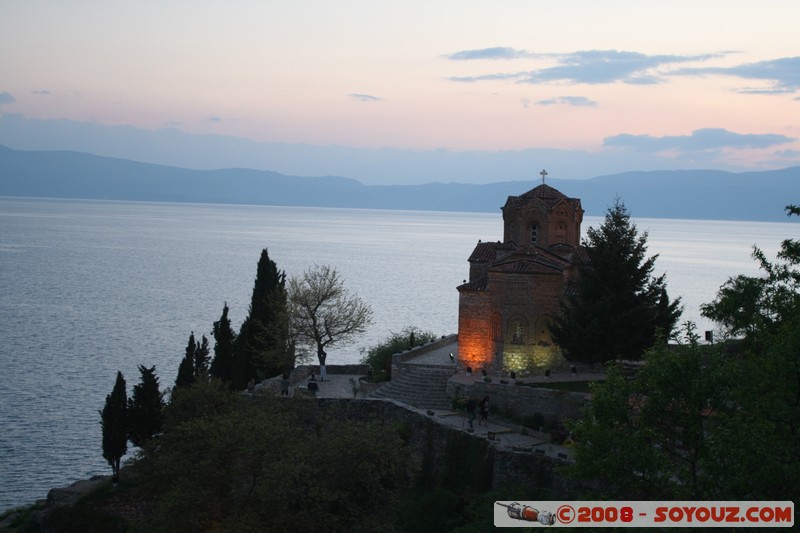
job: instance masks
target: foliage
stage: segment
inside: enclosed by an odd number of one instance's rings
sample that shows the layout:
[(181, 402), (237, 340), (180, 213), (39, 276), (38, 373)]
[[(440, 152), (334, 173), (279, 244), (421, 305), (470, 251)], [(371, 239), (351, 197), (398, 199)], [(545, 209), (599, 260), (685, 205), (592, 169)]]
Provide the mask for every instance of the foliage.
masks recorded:
[[(800, 492), (800, 368), (800, 248), (800, 240), (786, 239), (782, 243), (775, 262), (770, 262), (757, 247), (752, 253), (764, 274), (759, 277), (739, 276), (730, 280), (720, 288), (715, 301), (703, 307), (703, 314), (721, 324), (728, 334), (745, 336), (745, 345), (740, 362), (743, 379), (740, 385), (737, 398), (741, 405), (737, 419), (738, 425), (718, 438), (735, 445), (736, 453), (727, 453), (727, 472), (739, 472), (739, 476), (731, 481), (742, 492), (755, 499), (778, 499)], [(787, 215), (800, 215), (800, 207), (791, 205), (786, 207)], [(749, 472), (759, 472), (759, 476), (752, 476)], [(741, 432), (749, 436), (741, 440)]]
[(441, 488), (427, 490), (417, 488), (403, 495), (396, 511), (396, 523), (404, 533), (427, 533), (433, 531), (447, 532), (463, 523), (464, 501), (458, 494), (453, 491)]
[(394, 353), (399, 353), (420, 345), (426, 344), (437, 338), (435, 334), (429, 331), (425, 331), (413, 326), (408, 326), (400, 333), (392, 333), (385, 339), (381, 343), (362, 350), (361, 363), (369, 365), (372, 378), (377, 381), (390, 379), (391, 357)]
[(321, 366), (326, 364), (327, 349), (333, 346), (344, 346), (354, 341), (357, 336), (363, 334), (372, 322), (372, 309), (356, 295), (345, 289), (344, 282), (337, 271), (333, 267), (315, 265), (306, 270), (301, 277), (292, 277), (289, 282), (289, 297), (292, 337), (296, 342), (298, 347), (304, 347), (314, 350)]
[[(714, 301), (701, 307), (703, 315), (723, 326), (725, 333), (733, 336), (742, 335), (749, 341), (755, 341), (760, 333), (774, 334), (785, 321), (791, 320), (800, 313), (800, 247), (800, 240), (787, 239), (782, 242), (776, 262), (770, 262), (759, 248), (754, 246), (752, 254), (763, 272), (763, 276), (755, 277), (741, 275), (731, 278), (720, 288)], [(791, 205), (786, 207), (787, 215), (800, 215), (800, 208)]]
[(208, 378), (209, 374), (210, 349), (207, 337), (203, 335), (200, 343), (195, 349), (193, 361), (193, 371), (195, 379)]
[(718, 496), (719, 479), (710, 478), (706, 473), (718, 470), (717, 455), (712, 449), (710, 435), (725, 425), (727, 416), (732, 412), (733, 392), (737, 377), (734, 366), (728, 365), (718, 348), (700, 345), (692, 327), (687, 328), (687, 343), (671, 350), (659, 343), (647, 352), (644, 365), (631, 380), (624, 377), (615, 364), (608, 365), (605, 383), (592, 385), (592, 401), (581, 419), (570, 427), (576, 443), (574, 451), (576, 462), (570, 473), (581, 478), (604, 480), (606, 493), (602, 497), (626, 497), (636, 499), (713, 499)]
[(231, 371), (231, 382), (234, 389), (243, 390), (251, 379), (258, 381), (278, 375), (292, 368), (294, 363), (288, 335), (288, 309), (284, 272), (279, 270), (275, 262), (269, 258), (268, 249), (263, 249), (258, 264), (248, 315), (244, 321), (234, 343), (234, 350)]
[(161, 431), (163, 417), (163, 411), (165, 404), (159, 386), (158, 378), (155, 372), (155, 366), (148, 368), (139, 364), (141, 382), (133, 387), (132, 394), (128, 401), (128, 419), (129, 423), (128, 434), (130, 442), (138, 447), (142, 447), (145, 442)]
[(387, 513), (397, 493), (408, 485), (405, 450), (397, 432), (376, 422), (331, 421), (319, 415), (310, 422), (303, 414), (306, 402), (266, 398), (253, 401), (233, 393), (221, 382), (215, 380), (184, 389), (169, 408), (164, 432), (157, 445), (149, 448), (144, 463), (147, 467), (146, 481), (156, 506), (152, 518), (143, 526), (148, 531), (314, 531), (322, 529), (333, 531), (380, 531), (390, 529), (391, 513)]
[(196, 383), (188, 387), (173, 391), (171, 400), (164, 412), (164, 431), (171, 427), (196, 419), (210, 418), (230, 413), (237, 409), (244, 400), (239, 394), (233, 393), (225, 382), (212, 377), (210, 380)]
[(118, 371), (115, 383), (111, 393), (107, 395), (104, 407), (100, 412), (101, 416), (103, 458), (108, 462), (112, 469), (112, 474), (115, 479), (119, 477), (120, 464), (121, 458), (127, 451), (128, 426), (127, 413), (127, 398), (126, 383), (122, 373)]
[(228, 316), (229, 309), (226, 302), (223, 308), (222, 314), (219, 320), (213, 323), (212, 333), (215, 340), (214, 351), (214, 355), (210, 367), (210, 376), (229, 382), (232, 382), (232, 368), (236, 334), (231, 326), (231, 322)]
[(725, 351), (726, 344), (700, 346), (692, 329), (687, 330), (689, 342), (672, 351), (657, 345), (646, 354), (644, 368), (629, 382), (611, 367), (606, 384), (593, 387), (593, 401), (582, 418), (572, 428), (576, 441), (576, 463), (570, 470), (576, 477), (604, 481), (605, 498), (740, 500), (785, 500), (800, 492), (800, 294), (798, 290), (800, 254), (797, 241), (787, 240), (783, 244), (776, 265), (766, 260), (762, 252), (754, 254), (765, 273), (760, 279), (740, 276), (723, 285), (715, 301), (703, 309), (733, 332), (745, 333), (745, 348), (734, 353)]
[(657, 256), (646, 257), (647, 231), (640, 235), (623, 203), (618, 197), (606, 213), (604, 223), (598, 228), (588, 228), (588, 240), (584, 241), (586, 260), (578, 264), (577, 283), (565, 292), (561, 305), (561, 314), (551, 327), (554, 339), (565, 351), (569, 360), (591, 363), (620, 359), (636, 360), (660, 338), (669, 338), (681, 313), (680, 299), (671, 301), (667, 295), (665, 275), (653, 278), (652, 274)]
[(196, 343), (193, 332), (191, 332), (185, 351), (184, 357), (180, 363), (175, 383), (175, 388), (187, 387), (194, 383), (200, 379), (206, 379), (208, 375), (209, 348), (207, 339), (204, 334), (200, 344)]

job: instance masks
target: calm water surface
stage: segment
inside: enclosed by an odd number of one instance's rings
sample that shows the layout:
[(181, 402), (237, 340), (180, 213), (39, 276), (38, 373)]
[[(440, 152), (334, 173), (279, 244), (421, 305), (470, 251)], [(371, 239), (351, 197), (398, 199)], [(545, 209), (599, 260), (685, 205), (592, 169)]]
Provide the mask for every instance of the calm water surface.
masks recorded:
[[(190, 332), (207, 335), (227, 301), (234, 328), (238, 328), (247, 311), (260, 251), (267, 247), (271, 258), (289, 275), (298, 274), (314, 263), (333, 265), (343, 274), (346, 285), (374, 307), (375, 325), (356, 345), (331, 351), (330, 364), (359, 361), (360, 350), (411, 324), (441, 335), (457, 331), (458, 284), (469, 275), (467, 259), (478, 240), (502, 239), (501, 214), (489, 214), (79, 201), (0, 198), (0, 320), (3, 338), (0, 344), (0, 510), (42, 499), (50, 488), (110, 470), (102, 458), (98, 411), (113, 386), (116, 370), (122, 370), (130, 389), (139, 379), (137, 364), (155, 365), (163, 388), (172, 384)], [(732, 275), (758, 273), (750, 254), (755, 243), (773, 258), (782, 238), (800, 238), (800, 225), (793, 223), (722, 222), (643, 219), (636, 221), (640, 231), (649, 231), (649, 253), (658, 253), (657, 272), (666, 272), (671, 297), (681, 296), (686, 306), (684, 318), (696, 321), (701, 331), (713, 327), (699, 316), (698, 305), (712, 300), (719, 286)], [(598, 226), (603, 219), (587, 216), (582, 227)]]

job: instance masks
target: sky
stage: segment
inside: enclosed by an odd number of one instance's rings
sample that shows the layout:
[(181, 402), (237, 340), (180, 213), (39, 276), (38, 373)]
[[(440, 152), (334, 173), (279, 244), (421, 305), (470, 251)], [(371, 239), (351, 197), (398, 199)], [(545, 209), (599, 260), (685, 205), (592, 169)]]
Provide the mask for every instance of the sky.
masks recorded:
[[(612, 171), (683, 168), (712, 168), (737, 171), (773, 169), (800, 165), (800, 2), (795, 0), (545, 1), (403, 0), (185, 1), (5, 0), (0, 3), (0, 102), (1, 142), (17, 149), (75, 149), (201, 168), (236, 164), (236, 157), (210, 138), (239, 141), (240, 165), (311, 174), (392, 174), (388, 168), (414, 159), (418, 167), (440, 168), (443, 179), (467, 174), (477, 153), (498, 166), (512, 153), (527, 161), (485, 174), (484, 182), (528, 172), (533, 180), (544, 165), (554, 177), (588, 177)], [(198, 155), (169, 156), (130, 140), (110, 148), (112, 133), (77, 145), (79, 133), (50, 135), (54, 127), (120, 132), (124, 127), (157, 144), (174, 132), (205, 142)], [(306, 162), (256, 158), (258, 145), (304, 146)], [(331, 157), (332, 146), (348, 150)]]

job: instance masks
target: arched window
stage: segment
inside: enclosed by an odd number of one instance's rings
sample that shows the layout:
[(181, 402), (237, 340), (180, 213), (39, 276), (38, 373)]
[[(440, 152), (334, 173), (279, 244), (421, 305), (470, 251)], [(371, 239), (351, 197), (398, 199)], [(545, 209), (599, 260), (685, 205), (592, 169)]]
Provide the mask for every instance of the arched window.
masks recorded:
[(552, 335), (550, 331), (550, 326), (553, 322), (551, 317), (545, 315), (538, 318), (535, 324), (535, 337), (534, 342), (539, 345), (546, 346), (553, 344)]
[(567, 242), (567, 233), (566, 224), (563, 222), (558, 222), (556, 230), (555, 238), (556, 242)]
[(530, 225), (530, 241), (532, 244), (536, 244), (538, 240), (538, 227), (535, 223)]

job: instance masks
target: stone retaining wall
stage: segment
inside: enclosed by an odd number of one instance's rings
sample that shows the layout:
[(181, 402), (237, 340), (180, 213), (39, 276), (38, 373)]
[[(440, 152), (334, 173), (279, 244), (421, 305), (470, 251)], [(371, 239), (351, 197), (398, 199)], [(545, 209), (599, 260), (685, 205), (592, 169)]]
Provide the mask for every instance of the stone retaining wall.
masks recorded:
[(427, 486), (438, 486), (460, 491), (469, 488), (478, 492), (510, 486), (550, 487), (566, 495), (571, 483), (559, 474), (555, 467), (560, 463), (556, 460), (527, 453), (498, 448), (482, 437), (447, 426), (421, 412), (390, 400), (316, 399), (316, 407), (320, 413), (352, 420), (380, 420), (388, 424), (399, 423), (403, 425), (408, 445), (412, 452), (412, 462), (419, 470), (419, 482)]
[(515, 385), (511, 382), (504, 384), (493, 382), (476, 381), (470, 385), (458, 383), (451, 379), (447, 385), (447, 393), (452, 398), (460, 398), (473, 397), (478, 401), (485, 396), (489, 395), (491, 409), (504, 416), (516, 419), (523, 419), (531, 417), (540, 412), (547, 424), (562, 425), (564, 420), (574, 420), (580, 417), (582, 409), (589, 401), (589, 394), (568, 392), (559, 390)]
[[(365, 376), (369, 374), (369, 365), (363, 364), (349, 364), (347, 365), (326, 365), (326, 370), (328, 374), (339, 374)], [(319, 365), (302, 365), (293, 369), (290, 373), (290, 383), (293, 387), (300, 383), (305, 384), (312, 372), (319, 377)], [(256, 385), (255, 390), (261, 393), (267, 393), (278, 394), (280, 391), (280, 384), (283, 376), (280, 375), (264, 380)]]
[(420, 356), (447, 345), (456, 342), (457, 338), (457, 334), (451, 334), (432, 341), (432, 342), (412, 348), (404, 352), (398, 353), (392, 355), (392, 365), (396, 365), (405, 362), (412, 358)]

